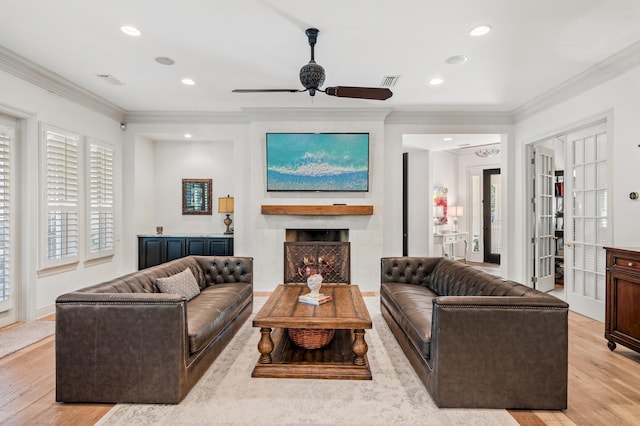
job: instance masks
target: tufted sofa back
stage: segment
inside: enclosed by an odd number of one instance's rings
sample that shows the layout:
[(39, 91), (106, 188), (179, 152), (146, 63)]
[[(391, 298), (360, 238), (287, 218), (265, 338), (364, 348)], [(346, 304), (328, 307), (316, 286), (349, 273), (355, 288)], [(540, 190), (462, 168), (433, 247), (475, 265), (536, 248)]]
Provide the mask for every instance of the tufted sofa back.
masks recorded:
[(135, 272), (104, 282), (77, 290), (78, 292), (101, 293), (156, 293), (158, 290), (155, 283), (157, 278), (166, 277), (179, 273), (188, 268), (192, 271), (201, 289), (209, 285), (213, 285), (222, 283), (237, 282), (252, 283), (252, 258), (242, 257), (216, 256), (188, 256)]
[(444, 258), (428, 257), (389, 257), (381, 259), (381, 282), (392, 282), (424, 285), (439, 296), (541, 296), (546, 294), (521, 284), (498, 277), (471, 267), (470, 265)]
[(253, 258), (249, 257), (198, 256), (194, 256), (204, 274), (204, 286), (226, 283), (238, 282), (247, 283), (253, 283), (252, 269), (253, 263)]
[(430, 275), (438, 263), (441, 258), (431, 257), (387, 257), (381, 259), (381, 282), (391, 282), (407, 284), (412, 284), (427, 285), (430, 279)]

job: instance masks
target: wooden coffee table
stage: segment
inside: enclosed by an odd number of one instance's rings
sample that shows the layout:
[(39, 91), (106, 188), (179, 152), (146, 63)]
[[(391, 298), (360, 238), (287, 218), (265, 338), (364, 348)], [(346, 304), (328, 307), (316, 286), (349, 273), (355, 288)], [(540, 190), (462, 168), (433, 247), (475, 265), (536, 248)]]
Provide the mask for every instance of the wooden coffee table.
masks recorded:
[[(330, 302), (317, 306), (299, 302), (298, 296), (309, 292), (308, 286), (300, 284), (280, 284), (253, 319), (253, 327), (260, 327), (261, 337), (257, 347), (260, 355), (251, 377), (292, 378), (348, 379), (368, 380), (372, 378), (367, 356), (368, 347), (364, 337), (366, 329), (372, 329), (372, 322), (359, 289), (358, 285), (336, 284), (323, 284), (320, 291), (324, 294), (330, 294), (334, 298)], [(295, 345), (289, 338), (286, 328), (327, 329), (335, 329), (335, 336), (327, 346), (317, 349), (304, 349)]]

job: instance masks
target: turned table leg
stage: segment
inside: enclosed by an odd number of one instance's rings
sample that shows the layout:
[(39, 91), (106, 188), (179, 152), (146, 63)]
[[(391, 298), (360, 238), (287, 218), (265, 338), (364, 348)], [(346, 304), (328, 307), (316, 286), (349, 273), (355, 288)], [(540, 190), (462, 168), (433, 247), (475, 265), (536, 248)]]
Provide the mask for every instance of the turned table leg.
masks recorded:
[(352, 350), (355, 356), (354, 359), (354, 364), (360, 366), (364, 366), (366, 363), (365, 358), (364, 358), (368, 350), (368, 346), (364, 338), (365, 331), (362, 329), (357, 329), (353, 331), (355, 336), (352, 347)]
[(262, 364), (272, 364), (272, 358), (271, 353), (274, 347), (274, 344), (271, 338), (271, 333), (272, 329), (267, 327), (260, 328), (261, 336), (260, 340), (258, 344), (258, 349), (261, 355), (258, 362)]

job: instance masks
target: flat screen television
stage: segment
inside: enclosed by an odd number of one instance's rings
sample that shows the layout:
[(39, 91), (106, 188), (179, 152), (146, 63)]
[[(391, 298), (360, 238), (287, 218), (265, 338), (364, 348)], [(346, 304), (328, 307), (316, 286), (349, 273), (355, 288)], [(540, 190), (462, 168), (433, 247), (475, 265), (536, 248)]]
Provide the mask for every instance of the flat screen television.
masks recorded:
[(368, 192), (369, 176), (369, 133), (266, 133), (266, 154), (267, 168), (266, 179), (268, 192), (282, 191), (351, 192)]

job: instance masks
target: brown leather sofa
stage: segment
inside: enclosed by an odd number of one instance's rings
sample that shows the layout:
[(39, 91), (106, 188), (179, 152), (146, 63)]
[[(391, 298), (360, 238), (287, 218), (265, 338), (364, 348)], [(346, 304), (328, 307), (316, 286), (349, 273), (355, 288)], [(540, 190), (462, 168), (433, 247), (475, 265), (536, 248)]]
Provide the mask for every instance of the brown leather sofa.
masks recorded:
[[(105, 282), (62, 295), (56, 299), (56, 402), (144, 403), (178, 403), (206, 371), (250, 315), (253, 307), (253, 259), (248, 257), (190, 256), (136, 272)], [(192, 270), (201, 292), (189, 301), (179, 295), (160, 293), (156, 285), (156, 278), (169, 277), (188, 268)]]
[(389, 257), (381, 259), (381, 280), (380, 297), (382, 314), (416, 372), (439, 407), (531, 409), (565, 409), (567, 405), (568, 326), (568, 304), (554, 297), (517, 283), (505, 280), (458, 262), (443, 258), (415, 257)]

